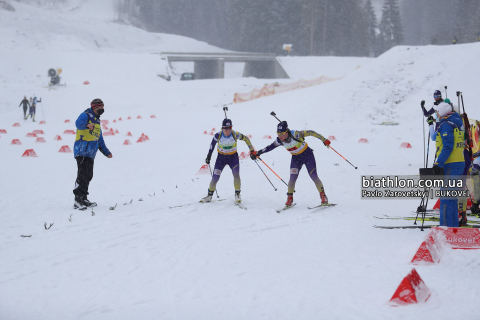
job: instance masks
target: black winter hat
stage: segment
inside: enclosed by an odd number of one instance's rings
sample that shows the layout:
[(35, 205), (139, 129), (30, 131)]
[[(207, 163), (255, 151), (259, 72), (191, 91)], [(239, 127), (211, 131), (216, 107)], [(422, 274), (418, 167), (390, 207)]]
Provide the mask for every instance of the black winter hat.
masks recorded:
[(96, 99), (94, 99), (91, 103), (91, 108), (104, 106), (104, 104), (102, 100), (98, 98)]
[(232, 127), (232, 121), (229, 119), (224, 119), (222, 123), (222, 128), (228, 128)]
[(277, 127), (277, 133), (283, 133), (287, 131), (288, 131), (288, 125), (286, 121), (283, 121), (279, 123)]

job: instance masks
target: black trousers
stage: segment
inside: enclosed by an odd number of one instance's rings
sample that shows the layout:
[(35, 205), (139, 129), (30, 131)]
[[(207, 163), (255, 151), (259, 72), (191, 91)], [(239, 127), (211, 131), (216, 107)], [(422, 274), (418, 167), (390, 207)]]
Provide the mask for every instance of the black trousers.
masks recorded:
[(75, 158), (77, 162), (77, 178), (75, 182), (75, 187), (73, 192), (76, 196), (85, 197), (89, 194), (88, 191), (89, 184), (93, 177), (94, 159), (87, 157), (80, 156)]

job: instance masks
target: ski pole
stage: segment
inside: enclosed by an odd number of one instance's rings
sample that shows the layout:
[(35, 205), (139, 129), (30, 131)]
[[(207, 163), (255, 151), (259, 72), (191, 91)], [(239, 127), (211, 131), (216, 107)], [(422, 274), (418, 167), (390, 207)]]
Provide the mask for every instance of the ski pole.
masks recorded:
[(447, 86), (443, 87), (445, 88), (445, 92), (446, 98), (448, 98), (447, 91)]
[[(211, 164), (208, 164), (210, 171), (212, 179), (213, 179), (213, 176), (212, 171), (210, 165)], [(219, 198), (217, 190), (215, 190), (217, 197), (218, 198)]]
[(44, 115), (43, 102), (41, 102), (42, 108), (42, 115), (44, 122), (45, 120)]
[(265, 165), (281, 180), (284, 184), (288, 186), (287, 182), (286, 184), (285, 181), (272, 170), (259, 156), (258, 159), (260, 159), (264, 164)]
[(358, 169), (358, 167), (356, 167), (345, 158), (334, 149), (330, 146), (329, 145), (329, 149), (331, 149), (335, 152), (342, 158), (346, 161), (356, 169)]
[(276, 191), (277, 191), (277, 187), (276, 189), (275, 187), (268, 177), (261, 168), (256, 160), (255, 161), (255, 162), (265, 176), (270, 183), (274, 189)]
[[(423, 118), (422, 116), (423, 133), (423, 137), (424, 153), (424, 157), (425, 169), (426, 167), (426, 162), (425, 158), (426, 160), (425, 151), (425, 127), (424, 123), (425, 123)], [(423, 106), (423, 100), (422, 102), (422, 108)]]

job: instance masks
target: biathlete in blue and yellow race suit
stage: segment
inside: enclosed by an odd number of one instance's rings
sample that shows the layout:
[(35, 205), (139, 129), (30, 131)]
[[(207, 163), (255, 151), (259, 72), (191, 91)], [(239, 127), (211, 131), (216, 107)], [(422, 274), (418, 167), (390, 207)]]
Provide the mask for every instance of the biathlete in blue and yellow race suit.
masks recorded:
[[(449, 103), (441, 102), (434, 108), (439, 120), (438, 126), (432, 136), (432, 140), (436, 140), (436, 161), (433, 166), (434, 172), (440, 172), (440, 168), (444, 168), (444, 174), (447, 182), (452, 179), (462, 179), (462, 175), (465, 166), (464, 151), (464, 128), (462, 119)], [(458, 210), (458, 197), (447, 197), (445, 193), (445, 196), (440, 197), (440, 225), (450, 227), (459, 227)], [(451, 188), (444, 188), (441, 191), (455, 190)], [(429, 128), (432, 133), (433, 123)]]
[(78, 171), (73, 192), (75, 196), (74, 209), (96, 206), (96, 203), (90, 202), (87, 198), (89, 184), (93, 177), (94, 160), (98, 149), (108, 158), (112, 158), (112, 154), (106, 146), (103, 138), (100, 121), (100, 117), (104, 111), (104, 105), (102, 99), (94, 99), (91, 103), (91, 107), (83, 112), (78, 118), (75, 123), (77, 128), (76, 137), (74, 145), (74, 156), (77, 162)]
[(232, 121), (229, 119), (224, 119), (222, 125), (222, 131), (215, 134), (212, 140), (205, 163), (210, 164), (212, 154), (216, 145), (217, 147), (218, 155), (215, 164), (212, 178), (208, 190), (208, 195), (201, 200), (201, 202), (211, 202), (213, 194), (216, 189), (216, 185), (225, 166), (227, 165), (231, 167), (234, 178), (235, 196), (235, 201), (239, 203), (241, 202), (241, 198), (240, 194), (241, 188), (241, 184), (239, 170), (240, 168), (239, 163), (239, 159), (237, 151), (237, 140), (244, 140), (252, 153), (254, 149), (248, 137), (239, 132), (232, 130)]
[(311, 178), (315, 184), (320, 194), (322, 204), (328, 204), (328, 199), (325, 193), (323, 183), (318, 177), (315, 158), (312, 150), (305, 141), (305, 137), (312, 136), (321, 140), (328, 149), (330, 141), (322, 136), (322, 135), (311, 130), (299, 131), (289, 129), (286, 121), (282, 121), (277, 128), (278, 137), (272, 144), (261, 150), (251, 153), (251, 158), (254, 160), (262, 154), (269, 152), (282, 145), (292, 154), (290, 169), (290, 179), (288, 185), (287, 199), (286, 206), (291, 206), (293, 202), (293, 193), (295, 189), (295, 184), (302, 166), (305, 165)]

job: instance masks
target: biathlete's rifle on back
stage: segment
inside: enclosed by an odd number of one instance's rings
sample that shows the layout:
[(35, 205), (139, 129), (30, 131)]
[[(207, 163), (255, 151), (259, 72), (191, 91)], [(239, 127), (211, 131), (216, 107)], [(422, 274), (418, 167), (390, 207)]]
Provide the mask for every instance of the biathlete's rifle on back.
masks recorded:
[(467, 145), (471, 161), (473, 161), (473, 154), (472, 150), (473, 146), (473, 141), (471, 135), (471, 129), (468, 117), (465, 111), (462, 92), (458, 91), (457, 92), (457, 97), (459, 97), (459, 107), (460, 105), (460, 98), (461, 100), (462, 108), (463, 112), (462, 117), (464, 121), (465, 129), (467, 132), (466, 139), (467, 137)]

